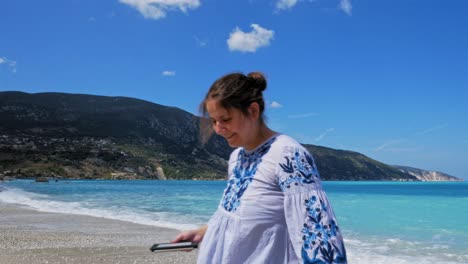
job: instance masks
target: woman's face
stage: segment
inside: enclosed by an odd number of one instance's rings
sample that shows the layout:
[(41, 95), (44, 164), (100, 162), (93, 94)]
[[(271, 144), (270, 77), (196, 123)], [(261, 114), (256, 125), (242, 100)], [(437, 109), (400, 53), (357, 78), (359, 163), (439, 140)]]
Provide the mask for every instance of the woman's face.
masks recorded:
[(258, 121), (254, 116), (248, 115), (244, 115), (239, 109), (233, 108), (227, 109), (221, 106), (221, 104), (216, 100), (208, 100), (206, 104), (206, 108), (213, 126), (215, 132), (226, 139), (228, 143), (231, 147), (247, 147), (254, 141), (255, 133), (255, 129), (258, 129)]

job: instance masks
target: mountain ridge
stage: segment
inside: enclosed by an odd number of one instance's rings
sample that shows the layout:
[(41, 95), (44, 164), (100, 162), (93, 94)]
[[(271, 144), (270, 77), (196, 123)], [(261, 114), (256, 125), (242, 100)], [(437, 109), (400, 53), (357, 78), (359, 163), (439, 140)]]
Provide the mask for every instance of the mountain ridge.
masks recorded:
[[(121, 178), (178, 179), (224, 179), (228, 157), (232, 150), (222, 138), (215, 135), (204, 145), (200, 140), (200, 117), (178, 108), (127, 97), (116, 97), (79, 94), (53, 93), (40, 93), (32, 94), (16, 91), (0, 92), (0, 160), (0, 174), (24, 177), (41, 175), (70, 178), (104, 178), (117, 179)], [(395, 180), (408, 181), (418, 180), (416, 176), (352, 151), (339, 150), (307, 144), (302, 144), (314, 154), (321, 175), (324, 180)]]

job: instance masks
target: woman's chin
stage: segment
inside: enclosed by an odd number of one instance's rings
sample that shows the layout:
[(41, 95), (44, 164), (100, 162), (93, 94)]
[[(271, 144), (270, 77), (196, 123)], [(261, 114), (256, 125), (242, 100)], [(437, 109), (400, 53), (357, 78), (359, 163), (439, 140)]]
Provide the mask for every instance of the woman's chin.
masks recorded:
[(228, 140), (227, 142), (229, 146), (233, 148), (240, 147), (239, 145), (235, 143)]
[(229, 146), (233, 148), (238, 147), (240, 147), (240, 145), (235, 139), (234, 140), (235, 136), (230, 137), (232, 138), (226, 138), (226, 140)]

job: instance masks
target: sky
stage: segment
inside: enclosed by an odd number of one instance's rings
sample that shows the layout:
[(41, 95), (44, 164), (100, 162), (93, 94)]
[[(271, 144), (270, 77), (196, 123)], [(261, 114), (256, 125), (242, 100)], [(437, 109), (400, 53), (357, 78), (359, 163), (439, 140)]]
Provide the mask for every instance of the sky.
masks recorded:
[(214, 80), (227, 73), (261, 71), (267, 76), (268, 87), (264, 95), (268, 105), (265, 113), (268, 124), (272, 129), (289, 135), (304, 143), (355, 151), (385, 163), (439, 171), (468, 180), (468, 6), (468, 1), (408, 0), (223, 0), (28, 0), (24, 1), (0, 1), (0, 91), (56, 92), (133, 97), (168, 106), (174, 106), (198, 115), (198, 105)]

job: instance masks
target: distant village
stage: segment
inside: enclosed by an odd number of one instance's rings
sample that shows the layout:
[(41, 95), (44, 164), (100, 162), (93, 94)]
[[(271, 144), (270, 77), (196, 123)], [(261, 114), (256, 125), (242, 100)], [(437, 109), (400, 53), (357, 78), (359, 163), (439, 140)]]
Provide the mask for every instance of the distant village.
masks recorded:
[[(112, 140), (92, 137), (68, 138), (54, 138), (40, 137), (32, 135), (21, 135), (17, 136), (7, 135), (0, 135), (0, 149), (2, 156), (0, 159), (0, 180), (9, 180), (17, 178), (37, 178), (38, 181), (45, 181), (45, 179), (52, 179), (54, 180), (66, 178), (91, 179), (136, 179), (141, 178), (158, 179), (162, 180), (166, 179), (164, 172), (161, 167), (156, 167), (154, 171), (150, 166), (125, 166), (119, 167), (118, 163), (125, 165), (125, 161), (130, 155), (116, 146)], [(107, 174), (102, 171), (107, 170), (116, 164), (116, 170), (111, 170)], [(72, 177), (74, 171), (77, 177)], [(83, 170), (77, 171), (78, 167)]]

